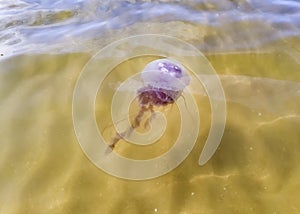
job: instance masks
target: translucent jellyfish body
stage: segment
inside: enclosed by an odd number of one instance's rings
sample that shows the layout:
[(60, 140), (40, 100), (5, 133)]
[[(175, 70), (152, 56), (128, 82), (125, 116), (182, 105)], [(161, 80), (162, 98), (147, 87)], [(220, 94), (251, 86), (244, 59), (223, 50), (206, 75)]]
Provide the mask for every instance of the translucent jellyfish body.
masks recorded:
[(118, 141), (125, 136), (129, 135), (133, 130), (139, 126), (143, 118), (144, 113), (148, 111), (153, 112), (153, 106), (165, 106), (174, 103), (181, 95), (183, 90), (190, 82), (190, 78), (184, 68), (181, 64), (173, 60), (167, 59), (159, 59), (151, 62), (145, 66), (141, 73), (141, 78), (144, 84), (145, 85), (137, 90), (137, 95), (139, 103), (140, 108), (139, 112), (135, 118), (133, 123), (130, 128), (126, 131), (122, 133), (117, 133), (115, 137), (114, 137), (109, 147), (113, 149)]

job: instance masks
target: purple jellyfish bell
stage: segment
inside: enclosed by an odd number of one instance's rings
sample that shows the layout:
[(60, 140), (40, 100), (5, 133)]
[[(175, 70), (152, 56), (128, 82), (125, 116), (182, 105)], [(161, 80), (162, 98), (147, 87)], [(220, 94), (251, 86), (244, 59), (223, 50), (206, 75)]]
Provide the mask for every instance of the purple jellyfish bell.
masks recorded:
[(155, 60), (146, 65), (141, 74), (142, 80), (146, 86), (138, 90), (139, 100), (141, 105), (146, 105), (150, 104), (158, 106), (171, 104), (175, 102), (177, 98), (181, 95), (182, 91), (190, 82), (190, 78), (184, 68), (181, 64), (173, 60), (165, 59), (158, 59), (160, 60)]

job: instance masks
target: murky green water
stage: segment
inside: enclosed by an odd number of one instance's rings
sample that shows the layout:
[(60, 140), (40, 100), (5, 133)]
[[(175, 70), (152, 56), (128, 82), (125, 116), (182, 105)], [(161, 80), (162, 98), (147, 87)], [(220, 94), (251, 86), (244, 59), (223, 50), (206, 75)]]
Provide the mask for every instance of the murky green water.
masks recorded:
[[(165, 213), (213, 213), (230, 213), (295, 214), (300, 213), (300, 158), (299, 154), (300, 148), (300, 53), (299, 38), (300, 6), (297, 1), (274, 1), (261, 3), (257, 1), (153, 1), (129, 2), (107, 1), (23, 1), (0, 1), (0, 50), (2, 54), (0, 64), (0, 213)], [(211, 160), (204, 166), (198, 166), (198, 159), (210, 127), (210, 106), (204, 91), (200, 89), (195, 93), (201, 117), (199, 137), (194, 148), (186, 160), (176, 169), (161, 177), (144, 181), (130, 181), (116, 178), (101, 171), (88, 160), (78, 143), (72, 124), (72, 95), (77, 80), (83, 67), (93, 54), (110, 42), (127, 36), (144, 33), (157, 33), (174, 36), (193, 44), (202, 51), (220, 76), (227, 102), (227, 123), (221, 145)], [(97, 121), (100, 129), (106, 106), (101, 100), (100, 93), (96, 107)], [(154, 146), (147, 155), (160, 149)], [(129, 69), (136, 64), (130, 63), (123, 68)], [(162, 145), (162, 151), (167, 150), (169, 145)], [(144, 156), (139, 151), (136, 156)]]

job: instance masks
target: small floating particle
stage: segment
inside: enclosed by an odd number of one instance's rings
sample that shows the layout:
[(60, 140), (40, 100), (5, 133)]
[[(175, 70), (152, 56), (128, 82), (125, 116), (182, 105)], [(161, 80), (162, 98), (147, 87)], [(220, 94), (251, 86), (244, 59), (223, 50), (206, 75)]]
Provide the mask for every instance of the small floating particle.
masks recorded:
[(263, 114), (260, 112), (257, 114), (260, 116)]
[(192, 196), (196, 193), (193, 192), (191, 192), (191, 196)]
[(1, 53), (0, 56), (4, 56), (5, 55)]
[(155, 207), (154, 212), (157, 212), (159, 210), (156, 208)]

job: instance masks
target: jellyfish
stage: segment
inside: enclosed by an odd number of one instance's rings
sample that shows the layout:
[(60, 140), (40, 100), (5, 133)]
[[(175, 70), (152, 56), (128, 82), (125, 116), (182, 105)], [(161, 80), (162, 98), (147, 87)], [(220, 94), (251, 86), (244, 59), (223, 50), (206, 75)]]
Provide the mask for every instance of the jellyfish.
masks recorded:
[(163, 58), (165, 59), (161, 59), (155, 60), (147, 64), (141, 72), (141, 79), (144, 85), (136, 91), (139, 108), (140, 108), (130, 127), (126, 130), (124, 132), (118, 133), (113, 137), (109, 146), (110, 149), (113, 150), (118, 142), (123, 138), (130, 135), (134, 129), (140, 126), (144, 116), (146, 112), (154, 113), (154, 107), (168, 106), (174, 104), (177, 99), (181, 96), (184, 89), (190, 82), (190, 78), (187, 73), (183, 65), (176, 61), (172, 59)]

